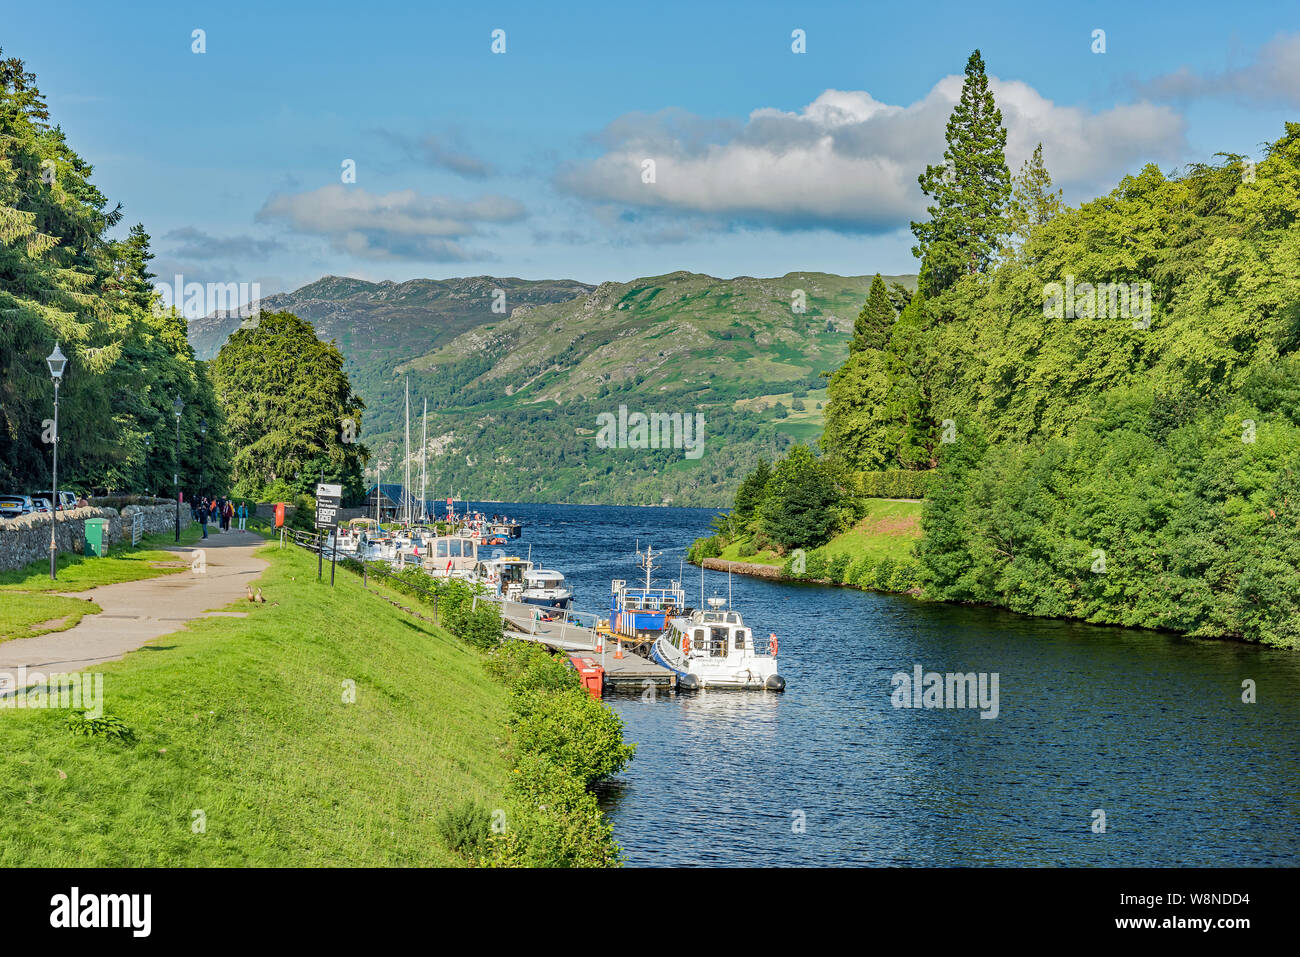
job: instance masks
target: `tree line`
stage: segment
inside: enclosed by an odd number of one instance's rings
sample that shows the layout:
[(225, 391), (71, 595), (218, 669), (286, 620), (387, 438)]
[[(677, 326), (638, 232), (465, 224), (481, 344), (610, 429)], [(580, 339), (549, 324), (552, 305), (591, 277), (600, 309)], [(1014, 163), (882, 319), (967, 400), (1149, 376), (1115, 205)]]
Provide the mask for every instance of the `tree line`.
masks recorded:
[(288, 314), (267, 314), (236, 332), (212, 366), (196, 359), (183, 314), (163, 306), (152, 285), (150, 237), (141, 223), (114, 239), (124, 213), (93, 184), (93, 166), (71, 148), (63, 130), (52, 122), (35, 77), (18, 57), (0, 58), (0, 493), (20, 493), (50, 486), (54, 386), (45, 360), (57, 343), (68, 360), (59, 391), (59, 486), (86, 491), (171, 494), (174, 475), (187, 495), (232, 493), (255, 498), (309, 492), (320, 478), (344, 483), (348, 498), (358, 501), (363, 493), (360, 464), (368, 453), (358, 441), (362, 404), (351, 391), (337, 348), (319, 341), (310, 325)]
[(921, 263), (917, 295), (899, 309), (874, 285), (845, 364), (831, 377), (822, 449), (858, 469), (939, 469), (924, 514), (924, 539), (919, 549), (927, 595), (941, 599), (997, 604), (1022, 612), (1300, 646), (1300, 515), (1295, 486), (1300, 457), (1300, 356), (1300, 124), (1290, 123), (1257, 164), (1231, 153), (1166, 174), (1152, 164), (1124, 178), (1107, 195), (1067, 208), (1053, 189), (1041, 145), (1013, 178), (1004, 160), (1005, 132), (977, 50), (968, 61), (961, 98), (949, 122), (944, 160), (921, 174), (919, 184), (932, 201), (927, 221), (912, 224)]

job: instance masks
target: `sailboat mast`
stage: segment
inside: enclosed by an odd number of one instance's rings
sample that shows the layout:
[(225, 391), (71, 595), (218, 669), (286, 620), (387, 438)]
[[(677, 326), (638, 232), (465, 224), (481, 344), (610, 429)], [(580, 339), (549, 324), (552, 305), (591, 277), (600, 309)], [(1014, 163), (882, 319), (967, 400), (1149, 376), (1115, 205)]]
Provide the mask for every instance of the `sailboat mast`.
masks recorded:
[(421, 459), (421, 487), (420, 504), (421, 520), (424, 521), (427, 517), (425, 513), (426, 503), (427, 459), (427, 396), (424, 401), (422, 420)]
[(405, 386), (405, 445), (403, 513), (408, 524), (410, 520), (410, 499), (411, 495), (410, 458), (409, 387), (409, 376)]

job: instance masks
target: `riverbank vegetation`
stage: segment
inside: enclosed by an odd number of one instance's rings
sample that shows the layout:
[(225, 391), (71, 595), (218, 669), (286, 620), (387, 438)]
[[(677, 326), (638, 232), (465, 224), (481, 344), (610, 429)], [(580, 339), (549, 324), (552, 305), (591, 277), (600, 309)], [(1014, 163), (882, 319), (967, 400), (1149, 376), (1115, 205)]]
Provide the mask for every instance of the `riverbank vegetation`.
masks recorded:
[(884, 591), (916, 592), (920, 585), (920, 564), (913, 551), (921, 536), (922, 503), (875, 497), (871, 493), (880, 486), (897, 487), (900, 483), (885, 473), (855, 473), (833, 458), (816, 459), (808, 447), (798, 446), (773, 468), (763, 463), (740, 484), (734, 509), (714, 520), (714, 535), (695, 541), (687, 558), (698, 565), (707, 559), (779, 567), (784, 579), (819, 582)]
[[(496, 606), (478, 599), (474, 588), (464, 581), (434, 578), (413, 565), (393, 575), (380, 563), (370, 563), (367, 569), (378, 573), (377, 586), (416, 600), (417, 607), (433, 615), (440, 626), (473, 647), (488, 651), (487, 670), (510, 690), (509, 723), (513, 734), (507, 807), (494, 810), (473, 801), (460, 802), (445, 823), (458, 853), (479, 864), (490, 866), (614, 866), (621, 860), (610, 825), (604, 818), (591, 787), (595, 782), (618, 772), (631, 760), (636, 746), (624, 743), (621, 717), (590, 696), (564, 658), (535, 643), (503, 639), (502, 619)], [(348, 560), (345, 567), (358, 572), (361, 564)]]
[[(932, 201), (927, 221), (913, 224), (921, 266), (918, 291), (906, 301), (886, 297), (874, 284), (845, 364), (830, 378), (818, 469), (827, 474), (897, 470), (924, 474), (923, 538), (916, 551), (918, 581), (929, 598), (1004, 606), (1020, 612), (1300, 647), (1300, 392), (1293, 384), (1300, 372), (1300, 126), (1291, 122), (1258, 162), (1230, 153), (1170, 174), (1147, 165), (1106, 195), (1072, 208), (1063, 205), (1040, 147), (1012, 177), (1004, 157), (1005, 129), (976, 51), (947, 131), (948, 150), (919, 180)], [(844, 529), (843, 513), (828, 510), (827, 522), (805, 522), (804, 549)], [(740, 497), (716, 531), (764, 534), (762, 518), (745, 520)], [(697, 557), (717, 547), (717, 538), (694, 549)]]
[(578, 710), (576, 680), (558, 661), (531, 660), (532, 652), (503, 651), (503, 666), (477, 647), (384, 601), (382, 585), (364, 591), (360, 579), (341, 571), (334, 588), (315, 583), (316, 558), (303, 550), (269, 547), (259, 553), (272, 563), (259, 581), (268, 604), (237, 606), (246, 618), (206, 618), (105, 667), (105, 716), (128, 735), (71, 734), (65, 710), (0, 708), (0, 800), (10, 812), (0, 824), (0, 862), (7, 866), (253, 866), (604, 865), (618, 862), (617, 848), (587, 786), (589, 775), (620, 767), (630, 753), (616, 719), (594, 699), (587, 701), (609, 717)]

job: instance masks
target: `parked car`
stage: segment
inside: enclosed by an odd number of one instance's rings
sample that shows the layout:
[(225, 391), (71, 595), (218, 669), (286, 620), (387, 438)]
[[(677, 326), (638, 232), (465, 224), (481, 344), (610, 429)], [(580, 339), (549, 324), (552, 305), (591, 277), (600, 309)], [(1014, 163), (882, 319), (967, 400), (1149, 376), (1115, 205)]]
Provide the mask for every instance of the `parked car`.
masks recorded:
[[(77, 498), (76, 494), (70, 491), (60, 489), (59, 494), (60, 510), (68, 510), (76, 508)], [(53, 502), (56, 498), (51, 490), (38, 490), (34, 495), (44, 499), (48, 502)]]
[(37, 513), (49, 514), (52, 510), (51, 505), (49, 500), (45, 498), (37, 496), (33, 496), (31, 500), (33, 504), (33, 511)]
[(34, 501), (27, 495), (2, 495), (0, 499), (0, 517), (7, 518), (13, 518), (32, 513), (35, 509)]

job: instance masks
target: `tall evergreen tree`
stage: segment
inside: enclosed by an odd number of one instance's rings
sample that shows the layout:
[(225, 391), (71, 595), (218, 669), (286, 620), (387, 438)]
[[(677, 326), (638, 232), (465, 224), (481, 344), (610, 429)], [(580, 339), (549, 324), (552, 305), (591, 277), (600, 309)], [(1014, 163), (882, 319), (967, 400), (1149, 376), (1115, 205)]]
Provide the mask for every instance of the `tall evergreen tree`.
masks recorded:
[(1006, 131), (989, 86), (981, 53), (975, 49), (968, 61), (960, 99), (948, 121), (943, 164), (929, 166), (918, 179), (924, 193), (936, 201), (927, 208), (930, 220), (910, 224), (918, 242), (912, 253), (922, 259), (918, 285), (930, 297), (952, 286), (963, 275), (985, 271), (1000, 248), (1008, 226), (1003, 215), (1010, 196), (1010, 175), (1005, 158)]
[(894, 308), (882, 277), (877, 273), (874, 278), (866, 301), (855, 322), (853, 339), (850, 344), (850, 354), (867, 349), (880, 349), (888, 340), (891, 327), (895, 318)]
[(1007, 212), (1009, 240), (1007, 247), (1008, 253), (1023, 246), (1034, 230), (1046, 223), (1063, 209), (1062, 190), (1052, 190), (1052, 180), (1043, 160), (1042, 143), (1038, 143), (1030, 159), (1026, 160), (1012, 182), (1012, 190)]

